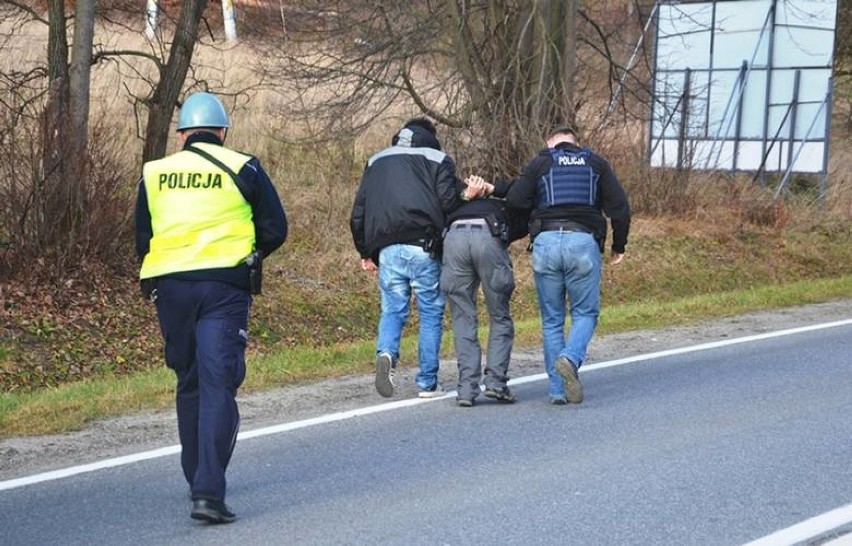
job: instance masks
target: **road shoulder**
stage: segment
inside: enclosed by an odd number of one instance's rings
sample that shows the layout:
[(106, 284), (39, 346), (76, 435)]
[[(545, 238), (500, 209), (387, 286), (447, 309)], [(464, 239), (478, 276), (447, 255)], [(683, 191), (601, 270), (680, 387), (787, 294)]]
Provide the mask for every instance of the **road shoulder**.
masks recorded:
[[(84, 430), (58, 435), (7, 438), (0, 441), (0, 480), (14, 479), (38, 473), (177, 444), (175, 416), (172, 410), (138, 413), (90, 423)], [(590, 347), (589, 364), (635, 355), (852, 318), (852, 299), (831, 302), (720, 318), (672, 328), (635, 331), (595, 337)], [(379, 404), (388, 401), (376, 394), (373, 375), (360, 375), (254, 393), (242, 393), (239, 397), (243, 431)], [(515, 348), (510, 369), (511, 378), (543, 373), (540, 347)], [(413, 380), (415, 369), (406, 366), (397, 377), (398, 389), (393, 399), (413, 397), (416, 392)], [(441, 382), (449, 389), (454, 389), (456, 374), (455, 362), (448, 360), (441, 362)], [(543, 383), (541, 397), (547, 397)]]

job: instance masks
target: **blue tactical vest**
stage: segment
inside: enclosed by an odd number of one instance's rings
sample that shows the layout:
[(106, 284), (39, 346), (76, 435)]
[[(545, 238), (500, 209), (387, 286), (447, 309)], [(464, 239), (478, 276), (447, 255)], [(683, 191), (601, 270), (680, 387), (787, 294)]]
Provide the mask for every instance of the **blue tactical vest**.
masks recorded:
[(537, 183), (537, 209), (566, 205), (581, 205), (599, 208), (598, 195), (598, 182), (599, 176), (589, 164), (588, 159), (591, 153), (589, 149), (584, 148), (576, 152), (552, 147), (549, 151), (553, 161), (550, 171), (539, 179)]

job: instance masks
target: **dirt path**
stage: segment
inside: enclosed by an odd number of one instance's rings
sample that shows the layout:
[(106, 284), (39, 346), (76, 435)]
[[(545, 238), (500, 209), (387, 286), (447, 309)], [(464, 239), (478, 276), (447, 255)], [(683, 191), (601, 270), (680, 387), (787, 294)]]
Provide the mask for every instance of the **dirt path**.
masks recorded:
[[(141, 413), (95, 422), (82, 431), (59, 435), (8, 438), (0, 441), (0, 481), (36, 473), (176, 444), (177, 440), (174, 410)], [(647, 330), (595, 337), (590, 348), (589, 363), (598, 362), (639, 354), (820, 323), (852, 318), (852, 299), (718, 319), (688, 326), (658, 330)], [(239, 399), (243, 431), (376, 404), (386, 401), (375, 392), (372, 375), (361, 375), (278, 389), (260, 393), (242, 394)], [(540, 347), (526, 347), (515, 349), (510, 374), (514, 377), (542, 373)], [(398, 376), (397, 398), (414, 397), (413, 368), (405, 368)], [(443, 361), (441, 365), (441, 381), (449, 389), (454, 389), (456, 377), (455, 362)], [(542, 382), (542, 401), (545, 396)]]

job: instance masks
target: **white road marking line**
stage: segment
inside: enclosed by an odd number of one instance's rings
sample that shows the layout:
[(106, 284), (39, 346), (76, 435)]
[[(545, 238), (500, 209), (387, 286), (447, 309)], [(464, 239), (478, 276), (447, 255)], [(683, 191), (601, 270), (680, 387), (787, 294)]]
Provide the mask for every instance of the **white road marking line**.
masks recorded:
[(37, 474), (25, 477), (0, 482), (0, 491), (34, 484), (42, 482), (55, 480), (80, 474), (123, 465), (179, 453), (181, 448), (177, 445), (129, 455), (66, 468)]
[[(596, 370), (665, 357), (796, 334), (843, 326), (852, 324), (852, 318), (832, 322), (701, 344), (629, 357), (582, 366), (579, 372), (584, 373)], [(0, 491), (17, 488), (85, 473), (180, 453), (180, 445), (175, 445), (162, 448), (32, 475), (0, 482)], [(239, 441), (348, 419), (446, 399), (456, 395), (456, 391), (451, 391), (442, 396), (430, 399), (407, 399), (325, 415), (314, 418), (291, 422), (240, 433), (237, 437)], [(546, 374), (542, 373), (510, 380), (509, 385), (517, 385), (546, 379)]]
[[(756, 540), (748, 543), (743, 546), (790, 546), (813, 538), (844, 525), (852, 520), (852, 503), (809, 519)], [(827, 543), (834, 545), (837, 541)]]

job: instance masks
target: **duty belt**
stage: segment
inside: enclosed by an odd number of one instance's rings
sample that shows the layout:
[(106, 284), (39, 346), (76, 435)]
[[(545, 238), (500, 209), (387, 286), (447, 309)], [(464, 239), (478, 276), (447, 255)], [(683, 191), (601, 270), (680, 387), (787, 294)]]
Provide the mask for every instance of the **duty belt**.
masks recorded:
[(587, 233), (593, 233), (590, 229), (579, 223), (568, 220), (542, 220), (541, 231), (557, 231), (561, 230), (566, 231), (577, 231)]

